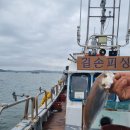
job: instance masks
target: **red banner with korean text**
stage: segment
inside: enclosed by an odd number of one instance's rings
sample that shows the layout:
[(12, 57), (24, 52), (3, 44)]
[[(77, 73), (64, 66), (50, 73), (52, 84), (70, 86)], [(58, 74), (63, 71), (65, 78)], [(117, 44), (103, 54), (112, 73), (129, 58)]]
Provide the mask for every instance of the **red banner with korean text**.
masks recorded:
[(81, 58), (81, 56), (77, 58), (77, 69), (80, 70), (130, 70), (130, 56), (84, 56), (84, 57), (82, 56)]

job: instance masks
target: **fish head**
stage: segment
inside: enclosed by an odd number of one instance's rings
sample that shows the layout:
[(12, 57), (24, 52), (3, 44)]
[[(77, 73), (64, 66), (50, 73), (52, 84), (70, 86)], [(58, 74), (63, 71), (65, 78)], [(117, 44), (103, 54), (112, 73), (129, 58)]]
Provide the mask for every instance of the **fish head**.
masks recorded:
[(104, 72), (102, 75), (101, 86), (103, 89), (108, 90), (110, 89), (113, 83), (114, 79), (114, 74), (111, 72)]

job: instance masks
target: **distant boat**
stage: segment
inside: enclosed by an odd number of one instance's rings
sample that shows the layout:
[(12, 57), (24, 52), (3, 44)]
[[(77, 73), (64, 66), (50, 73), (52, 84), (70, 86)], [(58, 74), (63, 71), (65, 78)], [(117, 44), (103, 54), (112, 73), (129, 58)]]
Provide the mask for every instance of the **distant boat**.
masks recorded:
[(34, 74), (39, 74), (41, 72), (35, 71), (30, 72)]

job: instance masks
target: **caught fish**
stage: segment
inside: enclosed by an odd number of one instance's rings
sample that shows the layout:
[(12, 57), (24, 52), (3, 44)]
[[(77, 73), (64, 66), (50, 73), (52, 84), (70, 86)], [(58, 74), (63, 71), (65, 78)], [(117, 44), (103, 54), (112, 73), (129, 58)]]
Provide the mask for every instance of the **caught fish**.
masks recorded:
[(92, 88), (87, 98), (86, 102), (84, 106), (83, 113), (83, 130), (88, 130), (90, 129), (92, 124), (98, 113), (104, 105), (107, 99), (109, 94), (109, 90), (113, 82), (114, 76), (115, 75), (111, 72), (105, 72), (103, 73), (97, 77), (95, 81), (92, 86)]

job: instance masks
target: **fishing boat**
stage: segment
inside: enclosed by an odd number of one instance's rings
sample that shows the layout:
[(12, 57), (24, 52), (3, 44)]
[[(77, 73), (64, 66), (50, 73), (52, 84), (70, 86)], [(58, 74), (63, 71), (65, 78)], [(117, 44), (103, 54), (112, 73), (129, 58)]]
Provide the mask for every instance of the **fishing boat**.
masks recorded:
[[(81, 0), (80, 7), (80, 22), (77, 28), (77, 41), (78, 45), (82, 48), (82, 52), (70, 54), (70, 58), (67, 59), (71, 62), (65, 69), (61, 78), (55, 86), (48, 92), (45, 90), (39, 89), (39, 93), (34, 97), (23, 95), (25, 97), (21, 100), (17, 100), (17, 94), (13, 92), (13, 96), (16, 102), (8, 104), (0, 104), (0, 114), (2, 114), (2, 111), (20, 103), (25, 102), (25, 108), (23, 118), (12, 130), (88, 130), (84, 126), (86, 121), (85, 116), (86, 109), (84, 109), (88, 101), (87, 100), (90, 94), (90, 92), (96, 79), (101, 73), (108, 72), (116, 73), (119, 72), (130, 72), (130, 56), (121, 56), (120, 49), (124, 47), (129, 44), (130, 28), (130, 3), (129, 1), (128, 21), (126, 39), (126, 43), (121, 45), (120, 45), (118, 41), (119, 37), (120, 17), (121, 0), (103, 0), (96, 6), (92, 6), (92, 0), (88, 0), (88, 9), (87, 28), (87, 32), (85, 44), (82, 45), (80, 41), (81, 29), (82, 0)], [(91, 127), (88, 129), (95, 130), (111, 130), (117, 130), (121, 129), (130, 130), (130, 101), (120, 101), (117, 95), (113, 93), (109, 93), (107, 101), (100, 111), (94, 119), (92, 122), (90, 119)], [(108, 20), (110, 24), (111, 22), (109, 31), (106, 31), (106, 23)], [(90, 113), (96, 109), (96, 105), (88, 112)], [(29, 114), (29, 102), (31, 102), (31, 111)], [(42, 95), (42, 99), (40, 102), (38, 97)], [(97, 23), (94, 21), (99, 21), (100, 25)], [(100, 30), (95, 28), (100, 26)], [(95, 105), (95, 101), (90, 103)], [(99, 93), (95, 94), (100, 97)], [(107, 4), (111, 1), (112, 4)], [(97, 97), (96, 101), (99, 102)]]

